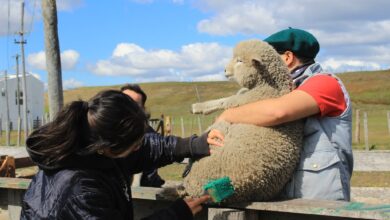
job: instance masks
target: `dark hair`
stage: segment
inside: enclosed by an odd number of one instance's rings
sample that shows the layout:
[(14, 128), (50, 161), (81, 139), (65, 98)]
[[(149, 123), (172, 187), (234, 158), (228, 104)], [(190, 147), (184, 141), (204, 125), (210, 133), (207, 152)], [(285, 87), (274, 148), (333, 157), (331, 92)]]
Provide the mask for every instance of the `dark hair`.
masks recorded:
[(53, 121), (35, 130), (28, 138), (26, 142), (29, 151), (44, 158), (42, 162), (45, 165), (51, 165), (59, 163), (63, 160), (74, 154), (79, 155), (93, 154), (100, 149), (109, 148), (113, 150), (124, 150), (143, 137), (146, 127), (146, 117), (144, 112), (131, 98), (119, 91), (113, 90), (107, 90), (99, 93), (87, 102), (83, 101), (75, 101), (64, 107), (57, 115)]
[[(292, 52), (297, 59), (298, 59), (301, 64), (307, 64), (311, 63), (309, 64), (315, 63), (315, 62), (314, 58), (303, 57), (298, 55), (293, 52)], [(278, 54), (282, 55), (287, 51), (277, 51)]]
[(300, 56), (296, 56), (298, 60), (299, 60), (301, 64), (307, 64), (311, 63), (309, 64), (315, 63), (315, 62), (314, 58), (309, 58)]
[(141, 95), (142, 99), (142, 103), (144, 107), (147, 99), (147, 95), (146, 94), (141, 88), (138, 84), (126, 84), (120, 88), (120, 91), (130, 90), (135, 92)]

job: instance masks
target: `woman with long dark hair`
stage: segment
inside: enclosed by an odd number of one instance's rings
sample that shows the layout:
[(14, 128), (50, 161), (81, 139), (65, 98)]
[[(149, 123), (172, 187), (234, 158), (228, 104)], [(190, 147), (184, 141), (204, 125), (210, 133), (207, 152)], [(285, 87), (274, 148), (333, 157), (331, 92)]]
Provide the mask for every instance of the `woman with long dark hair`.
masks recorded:
[[(88, 102), (80, 101), (75, 101), (66, 106), (56, 117), (53, 121), (33, 131), (26, 141), (27, 150), (31, 158), (39, 167), (39, 171), (33, 179), (25, 195), (23, 202), (21, 219), (133, 219), (133, 211), (129, 176), (146, 168), (159, 167), (181, 160), (185, 157), (193, 157), (198, 158), (210, 155), (207, 140), (221, 137), (212, 132), (199, 137), (193, 136), (189, 138), (167, 137), (151, 134), (145, 134), (147, 119), (145, 113), (131, 98), (119, 91), (109, 90), (99, 93)], [(148, 219), (192, 219), (194, 215), (202, 209), (200, 204), (208, 200), (208, 195), (199, 198), (188, 200), (180, 199), (174, 202), (170, 208), (157, 212)]]

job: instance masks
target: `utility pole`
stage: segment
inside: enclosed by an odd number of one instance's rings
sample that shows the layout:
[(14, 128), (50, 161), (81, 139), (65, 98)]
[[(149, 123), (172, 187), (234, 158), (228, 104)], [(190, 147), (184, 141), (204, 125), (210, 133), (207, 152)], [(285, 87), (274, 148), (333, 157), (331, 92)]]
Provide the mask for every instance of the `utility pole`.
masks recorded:
[(48, 74), (48, 92), (49, 108), (50, 120), (54, 120), (53, 119), (59, 110), (63, 107), (63, 100), (62, 77), (61, 68), (60, 51), (58, 35), (56, 0), (42, 0), (42, 11), (44, 23), (45, 43), (46, 65), (47, 70)]
[(21, 30), (19, 33), (21, 40), (19, 41), (14, 40), (16, 41), (14, 42), (21, 45), (22, 65), (22, 71), (23, 97), (23, 112), (24, 118), (23, 116), (24, 132), (24, 137), (26, 141), (28, 134), (28, 129), (27, 104), (27, 87), (26, 76), (25, 63), (24, 44), (26, 44), (26, 42), (24, 39), (24, 1), (22, 1), (21, 4)]
[(17, 54), (15, 55), (16, 61), (16, 74), (17, 84), (16, 101), (18, 109), (18, 117), (17, 121), (18, 125), (17, 127), (18, 131), (17, 140), (17, 145), (19, 148), (21, 141), (21, 118), (20, 101), (20, 87), (19, 70), (19, 55)]
[(10, 146), (10, 125), (9, 108), (8, 93), (7, 76), (7, 72), (5, 69), (4, 76), (4, 87), (5, 87), (4, 91), (5, 95), (6, 113), (6, 145), (9, 146)]

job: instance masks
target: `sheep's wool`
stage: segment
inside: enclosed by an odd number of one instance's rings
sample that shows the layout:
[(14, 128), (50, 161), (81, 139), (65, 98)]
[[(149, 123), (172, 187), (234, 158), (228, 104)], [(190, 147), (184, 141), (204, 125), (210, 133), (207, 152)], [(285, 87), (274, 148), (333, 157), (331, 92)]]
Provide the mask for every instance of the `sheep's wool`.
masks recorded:
[[(263, 127), (246, 124), (232, 124), (222, 121), (212, 125), (210, 129), (214, 128), (223, 132), (225, 136), (224, 147), (211, 146), (215, 153), (194, 163), (191, 171), (183, 183), (186, 194), (190, 196), (198, 196), (204, 194), (202, 186), (211, 180), (226, 176), (231, 179), (236, 193), (226, 202), (259, 201), (263, 201), (271, 199), (278, 195), (291, 176), (298, 161), (303, 134), (303, 121), (297, 121), (271, 127)], [(226, 75), (235, 79), (241, 87), (247, 88), (247, 92), (242, 92), (230, 97), (195, 104), (191, 107), (194, 113), (207, 114), (220, 109), (225, 109), (238, 106), (258, 100), (279, 97), (291, 91), (292, 82), (286, 66), (274, 49), (265, 42), (257, 40), (242, 41), (235, 47), (232, 59), (226, 67)]]

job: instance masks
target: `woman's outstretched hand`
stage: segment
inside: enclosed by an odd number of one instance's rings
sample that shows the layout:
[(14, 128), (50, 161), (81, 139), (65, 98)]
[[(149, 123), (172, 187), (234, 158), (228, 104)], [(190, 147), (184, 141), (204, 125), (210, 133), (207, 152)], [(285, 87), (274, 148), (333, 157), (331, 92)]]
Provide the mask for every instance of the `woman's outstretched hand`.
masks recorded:
[(213, 129), (208, 133), (207, 141), (209, 145), (222, 146), (223, 146), (224, 136), (219, 130)]
[(202, 208), (201, 204), (209, 200), (210, 198), (210, 196), (208, 195), (204, 195), (196, 198), (192, 198), (184, 199), (184, 200), (190, 209), (193, 215), (194, 215), (201, 211), (202, 209)]

